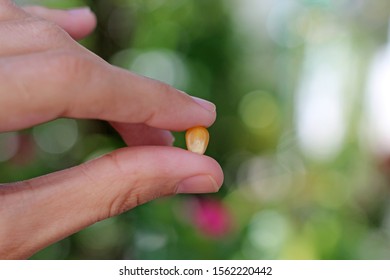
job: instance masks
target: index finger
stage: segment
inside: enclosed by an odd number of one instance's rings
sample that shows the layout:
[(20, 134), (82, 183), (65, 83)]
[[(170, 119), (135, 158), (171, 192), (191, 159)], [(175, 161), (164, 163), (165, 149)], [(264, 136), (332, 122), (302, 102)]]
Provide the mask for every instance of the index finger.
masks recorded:
[(0, 61), (0, 102), (4, 110), (0, 110), (0, 130), (4, 131), (25, 128), (60, 117), (96, 119), (127, 123), (141, 123), (158, 128), (179, 131), (195, 126), (200, 125), (208, 127), (215, 121), (216, 116), (215, 105), (207, 101), (192, 97), (164, 83), (134, 74), (130, 72), (110, 65), (91, 53), (70, 51), (56, 51), (13, 57)]

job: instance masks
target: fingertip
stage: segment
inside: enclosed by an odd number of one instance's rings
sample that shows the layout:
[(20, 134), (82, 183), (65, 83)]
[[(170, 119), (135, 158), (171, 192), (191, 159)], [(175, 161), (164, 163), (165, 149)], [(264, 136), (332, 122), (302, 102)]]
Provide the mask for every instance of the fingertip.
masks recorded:
[(207, 156), (213, 163), (214, 168), (213, 171), (214, 171), (212, 177), (215, 182), (215, 183), (218, 188), (218, 190), (222, 187), (224, 180), (224, 173), (222, 168), (218, 162), (213, 158)]
[(90, 8), (88, 7), (79, 7), (81, 8), (76, 8), (67, 10), (68, 13), (75, 16), (79, 16), (83, 17), (93, 15), (93, 14)]
[(179, 194), (189, 194), (204, 193), (208, 193), (217, 192), (219, 189), (219, 187), (211, 175), (198, 175), (193, 177), (187, 178), (177, 184), (176, 193)]
[[(176, 193), (181, 194), (189, 194), (212, 193), (217, 193), (222, 186), (224, 180), (224, 176), (222, 168), (216, 160), (208, 156), (201, 155), (190, 152), (185, 156), (184, 155), (182, 161), (187, 163), (189, 166), (193, 166), (189, 176), (184, 176), (182, 180), (176, 185)], [(197, 165), (202, 167), (198, 168)]]
[(209, 121), (203, 126), (208, 127), (212, 125), (215, 121), (217, 116), (216, 115), (216, 105), (213, 103), (209, 101), (198, 97), (192, 96), (191, 95), (192, 100), (205, 111), (208, 116), (207, 120)]
[(97, 19), (95, 15), (89, 7), (84, 7), (67, 10), (51, 9), (39, 6), (26, 6), (22, 8), (30, 14), (31, 14), (55, 23), (65, 30), (69, 35), (75, 39), (81, 39), (91, 33), (95, 28), (97, 23)]
[(198, 98), (200, 97), (191, 96), (194, 101), (204, 109), (212, 113), (215, 113), (216, 111), (216, 105), (213, 103), (204, 99)]
[[(166, 176), (173, 180), (177, 180), (176, 183), (185, 179), (203, 175), (208, 176), (212, 178), (214, 187), (210, 189), (210, 192), (216, 192), (222, 185), (224, 180), (224, 176), (222, 168), (216, 160), (211, 157), (194, 153), (177, 147), (151, 146), (144, 146), (142, 147), (124, 148), (120, 150), (116, 151), (116, 156), (123, 166), (123, 170), (129, 170), (134, 169), (135, 165), (140, 174), (147, 177), (154, 177), (157, 181)], [(136, 158), (136, 161), (132, 160)]]
[(80, 39), (86, 36), (92, 32), (95, 28), (97, 24), (97, 20), (96, 16), (89, 7), (80, 7), (82, 8), (77, 8), (66, 11), (71, 17), (68, 22), (63, 23), (65, 29), (72, 37), (76, 39)]

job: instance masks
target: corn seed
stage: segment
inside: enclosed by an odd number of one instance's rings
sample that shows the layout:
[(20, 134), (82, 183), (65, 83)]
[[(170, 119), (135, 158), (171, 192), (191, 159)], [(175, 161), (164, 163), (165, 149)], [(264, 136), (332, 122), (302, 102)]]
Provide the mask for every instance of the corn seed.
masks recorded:
[(185, 136), (187, 148), (190, 151), (200, 154), (204, 154), (207, 148), (209, 140), (209, 134), (207, 129), (203, 127), (193, 127), (195, 128), (188, 129)]

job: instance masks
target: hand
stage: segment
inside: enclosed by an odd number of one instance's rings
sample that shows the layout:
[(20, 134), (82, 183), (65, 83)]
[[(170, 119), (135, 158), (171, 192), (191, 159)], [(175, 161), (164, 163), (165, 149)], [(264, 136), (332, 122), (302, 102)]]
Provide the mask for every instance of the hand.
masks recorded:
[(223, 183), (223, 171), (214, 159), (171, 146), (173, 139), (169, 130), (180, 131), (199, 125), (208, 127), (216, 120), (215, 106), (207, 101), (191, 97), (163, 83), (137, 75), (110, 65), (74, 41), (92, 32), (96, 22), (94, 15), (87, 9), (69, 11), (51, 10), (40, 7), (29, 7), (22, 9), (7, 0), (0, 0), (0, 132), (11, 131), (26, 128), (61, 117), (108, 120), (122, 137), (128, 146), (76, 167), (21, 182), (0, 185), (0, 259), (14, 259), (27, 258), (39, 250), (96, 222), (116, 215), (153, 199), (178, 193), (195, 193), (216, 192)]

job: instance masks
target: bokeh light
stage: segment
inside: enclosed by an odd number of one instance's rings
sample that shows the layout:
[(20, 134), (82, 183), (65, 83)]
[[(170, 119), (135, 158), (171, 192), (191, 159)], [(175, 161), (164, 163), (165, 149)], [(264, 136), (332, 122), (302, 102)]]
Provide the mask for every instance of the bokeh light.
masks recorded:
[(0, 134), (0, 162), (3, 162), (8, 160), (12, 158), (17, 153), (19, 146), (19, 136), (17, 132), (10, 132), (6, 133)]
[(266, 129), (274, 125), (278, 122), (279, 115), (278, 108), (277, 104), (272, 95), (266, 92), (259, 91), (255, 91), (247, 94), (241, 100), (239, 109), (239, 113), (243, 122), (251, 129), (256, 130)]
[(390, 75), (390, 42), (383, 49), (379, 51), (373, 59), (370, 70), (367, 86), (367, 90), (364, 102), (366, 110), (366, 120), (364, 120), (365, 129), (363, 133), (367, 136), (371, 150), (379, 156), (385, 156), (390, 154)]
[(188, 76), (186, 67), (178, 55), (171, 51), (165, 50), (154, 50), (137, 55), (130, 66), (129, 69), (139, 74), (155, 79), (162, 81), (166, 83), (174, 86), (178, 88), (185, 88), (187, 85)]
[(51, 154), (59, 154), (64, 153), (70, 150), (75, 144), (78, 138), (78, 129), (76, 121), (71, 119), (60, 119), (53, 121), (33, 128), (33, 135), (36, 142), (39, 147), (44, 151)]
[(252, 256), (252, 258), (262, 258), (271, 259), (275, 258), (282, 249), (289, 235), (290, 230), (288, 225), (289, 221), (281, 214), (272, 210), (266, 210), (255, 214), (252, 219), (249, 226), (248, 239), (250, 245), (255, 248), (255, 251), (252, 249), (250, 253), (257, 252), (258, 256)]

